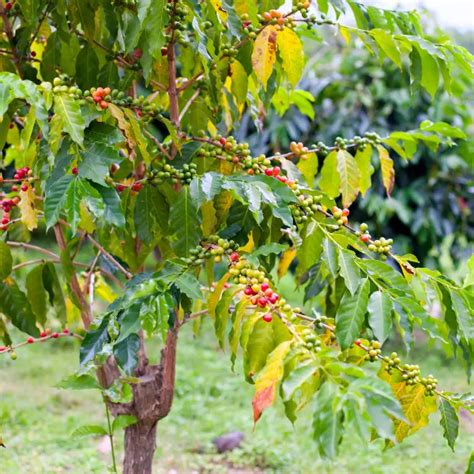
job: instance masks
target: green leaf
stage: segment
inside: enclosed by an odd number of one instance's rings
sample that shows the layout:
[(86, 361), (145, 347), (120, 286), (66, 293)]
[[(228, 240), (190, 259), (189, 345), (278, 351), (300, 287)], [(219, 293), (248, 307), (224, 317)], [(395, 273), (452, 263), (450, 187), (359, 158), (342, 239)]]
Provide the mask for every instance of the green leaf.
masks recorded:
[(400, 52), (395, 40), (392, 35), (383, 29), (377, 28), (369, 31), (369, 33), (375, 40), (378, 45), (385, 54), (400, 68), (402, 68), (402, 61)]
[(418, 49), (421, 59), (421, 84), (431, 96), (433, 99), (435, 95), (438, 88), (439, 83), (439, 79), (440, 73), (438, 63), (435, 57), (422, 48)]
[(214, 322), (215, 332), (221, 348), (224, 349), (225, 332), (227, 328), (227, 321), (228, 323), (230, 305), (235, 294), (235, 290), (236, 289), (232, 288), (225, 291), (219, 301), (216, 308)]
[(93, 136), (87, 135), (84, 151), (82, 153), (82, 159), (78, 166), (79, 176), (86, 178), (100, 185), (105, 185), (105, 179), (109, 174), (110, 166), (120, 162), (121, 158), (118, 150), (107, 144), (93, 141)]
[(347, 349), (359, 336), (363, 326), (365, 315), (367, 310), (370, 282), (366, 279), (361, 285), (357, 293), (354, 296), (349, 293), (345, 293), (340, 303), (336, 317), (336, 337), (342, 349)]
[(65, 205), (66, 197), (66, 191), (73, 179), (73, 175), (64, 175), (50, 186), (46, 190), (44, 210), (46, 223), (48, 229), (52, 227), (59, 220), (60, 214)]
[(360, 282), (360, 273), (359, 269), (355, 263), (356, 255), (352, 251), (344, 249), (339, 249), (339, 266), (341, 275), (345, 282), (345, 284), (351, 295), (355, 294), (359, 286)]
[(323, 259), (326, 265), (326, 266), (333, 278), (336, 278), (338, 273), (337, 248), (333, 241), (327, 238), (323, 242)]
[(54, 97), (55, 113), (61, 117), (65, 131), (69, 134), (72, 140), (81, 146), (83, 145), (84, 137), (85, 122), (81, 112), (79, 103), (65, 94), (56, 94)]
[(102, 320), (99, 326), (95, 329), (90, 329), (85, 336), (82, 342), (79, 355), (81, 367), (94, 359), (97, 353), (101, 351), (103, 347), (109, 340), (108, 329), (109, 317), (105, 316)]
[(474, 314), (470, 310), (466, 302), (462, 296), (454, 290), (449, 291), (451, 299), (456, 316), (461, 337), (469, 341), (474, 339)]
[(337, 168), (340, 178), (340, 187), (342, 195), (342, 202), (344, 207), (349, 207), (356, 198), (359, 192), (360, 180), (360, 171), (354, 158), (350, 153), (343, 149), (337, 151)]
[(278, 52), (282, 61), (283, 68), (292, 86), (295, 87), (299, 81), (303, 72), (304, 64), (304, 54), (302, 42), (296, 33), (290, 28), (286, 27), (277, 33), (277, 42)]
[(340, 175), (337, 168), (338, 162), (338, 156), (337, 151), (333, 151), (327, 155), (325, 159), (320, 173), (321, 175), (319, 182), (319, 188), (331, 198), (335, 198), (339, 195), (340, 183), (341, 182)]
[(157, 188), (150, 185), (145, 185), (138, 195), (135, 205), (134, 220), (138, 236), (142, 241), (148, 244), (159, 238), (168, 231), (168, 227), (169, 207), (164, 197)]
[(12, 323), (15, 326), (22, 331), (31, 335), (31, 336), (38, 337), (39, 331), (36, 325), (36, 320), (30, 304), (27, 297), (20, 289), (16, 283), (8, 281), (8, 283), (4, 282), (0, 282), (0, 313), (3, 313)]
[(44, 265), (39, 265), (31, 270), (26, 277), (25, 286), (32, 309), (36, 317), (40, 324), (44, 325), (46, 321), (47, 311), (47, 293), (44, 286), (43, 279)]
[(79, 437), (100, 436), (107, 436), (108, 432), (105, 428), (99, 425), (83, 425), (74, 430), (71, 436), (74, 437)]
[(112, 431), (114, 434), (117, 430), (121, 429), (124, 429), (129, 426), (134, 424), (138, 421), (136, 417), (129, 415), (118, 415), (114, 420), (112, 424)]
[(175, 237), (173, 244), (174, 249), (179, 256), (189, 256), (189, 251), (198, 244), (200, 233), (200, 222), (197, 210), (194, 203), (191, 198), (189, 187), (185, 186), (180, 192), (174, 201), (171, 205), (169, 220), (169, 227)]
[(459, 420), (457, 414), (455, 410), (449, 401), (444, 399), (445, 398), (440, 398), (440, 402), (439, 409), (441, 416), (440, 423), (443, 429), (443, 437), (447, 440), (448, 444), (454, 453), (454, 448), (456, 440), (458, 436), (459, 426)]
[(0, 281), (5, 279), (11, 274), (12, 270), (12, 266), (13, 262), (11, 252), (9, 246), (4, 242), (0, 240)]
[(96, 389), (100, 389), (100, 386), (97, 381), (96, 378), (91, 375), (87, 374), (78, 375), (74, 374), (65, 378), (55, 385), (55, 387), (60, 389), (81, 390)]
[(304, 235), (302, 244), (298, 249), (298, 265), (297, 269), (298, 273), (302, 273), (318, 262), (320, 258), (323, 247), (323, 242), (324, 234), (323, 232), (314, 220), (311, 220), (306, 228), (306, 232)]
[(392, 322), (391, 315), (393, 307), (391, 299), (387, 294), (379, 290), (374, 292), (370, 297), (368, 306), (369, 318), (369, 324), (376, 338), (382, 343), (386, 340), (390, 333)]
[(93, 47), (86, 44), (81, 50), (77, 56), (76, 61), (76, 77), (77, 83), (82, 90), (85, 90), (98, 85), (97, 79), (99, 72), (99, 59)]
[(138, 362), (138, 353), (140, 346), (140, 337), (136, 334), (130, 334), (129, 336), (121, 341), (114, 345), (113, 352), (116, 360), (119, 366), (124, 370), (127, 375), (131, 375), (136, 366)]

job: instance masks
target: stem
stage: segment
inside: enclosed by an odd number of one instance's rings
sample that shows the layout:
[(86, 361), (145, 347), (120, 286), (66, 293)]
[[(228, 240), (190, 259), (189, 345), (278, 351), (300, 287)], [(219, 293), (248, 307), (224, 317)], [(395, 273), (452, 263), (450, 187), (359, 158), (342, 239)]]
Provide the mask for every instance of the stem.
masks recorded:
[(115, 452), (114, 444), (112, 427), (111, 423), (110, 414), (107, 401), (104, 395), (103, 399), (105, 407), (107, 419), (108, 429), (111, 448), (111, 452), (113, 467), (113, 472), (117, 473), (117, 466)]
[(21, 72), (19, 67), (20, 57), (18, 56), (18, 52), (16, 47), (12, 25), (9, 20), (7, 10), (6, 11), (2, 0), (0, 0), (0, 17), (2, 18), (4, 30), (9, 42), (12, 49), (12, 53), (14, 57), (14, 62), (19, 76), (22, 77)]
[(36, 251), (40, 253), (42, 253), (56, 260), (60, 260), (60, 257), (54, 253), (46, 249), (44, 249), (35, 245), (30, 244), (21, 242), (7, 241), (6, 244), (11, 247), (14, 247), (27, 249)]

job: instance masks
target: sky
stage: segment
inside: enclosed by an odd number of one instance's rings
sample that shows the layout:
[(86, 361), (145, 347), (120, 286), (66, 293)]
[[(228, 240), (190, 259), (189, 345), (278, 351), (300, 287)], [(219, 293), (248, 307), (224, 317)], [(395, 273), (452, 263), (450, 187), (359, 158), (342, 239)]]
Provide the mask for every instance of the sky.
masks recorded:
[(408, 9), (417, 8), (424, 5), (434, 12), (438, 22), (441, 27), (457, 28), (461, 30), (474, 30), (474, 0), (385, 0), (371, 0), (363, 3), (370, 3), (376, 6), (387, 8), (393, 8), (398, 5), (403, 9)]

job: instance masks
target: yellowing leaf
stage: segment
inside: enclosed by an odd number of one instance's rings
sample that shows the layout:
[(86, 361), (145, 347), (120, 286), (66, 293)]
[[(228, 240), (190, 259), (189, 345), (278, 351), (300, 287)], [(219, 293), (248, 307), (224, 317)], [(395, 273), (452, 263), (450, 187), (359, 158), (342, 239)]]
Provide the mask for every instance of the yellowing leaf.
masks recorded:
[(360, 173), (356, 162), (353, 156), (345, 150), (342, 149), (337, 151), (337, 168), (340, 178), (340, 190), (341, 188), (343, 206), (348, 207), (356, 198), (359, 192), (360, 178)]
[(230, 273), (226, 273), (221, 279), (210, 293), (208, 300), (208, 311), (210, 316), (214, 319), (217, 305), (220, 299), (224, 289), (225, 285), (230, 277)]
[(133, 148), (135, 145), (134, 137), (133, 137), (130, 125), (126, 119), (122, 110), (117, 106), (109, 102), (108, 110), (112, 116), (117, 120), (117, 124), (127, 138), (129, 146)]
[(351, 36), (349, 28), (342, 25), (339, 25), (339, 31), (342, 37), (343, 37), (347, 44), (350, 44), (351, 38)]
[(405, 421), (394, 419), (394, 433), (397, 440), (399, 442), (428, 424), (430, 414), (434, 413), (437, 409), (436, 400), (435, 396), (425, 396), (425, 388), (422, 384), (409, 385), (401, 378), (401, 374), (397, 371), (389, 375), (382, 367), (379, 376), (390, 384), (395, 395), (399, 402), (406, 420)]
[(313, 186), (314, 184), (314, 178), (316, 174), (318, 167), (318, 158), (316, 153), (307, 153), (309, 154), (302, 155), (299, 160), (297, 164), (297, 168), (301, 171), (308, 185)]
[(20, 191), (20, 201), (18, 205), (21, 213), (21, 222), (27, 227), (30, 232), (38, 227), (37, 215), (34, 206), (35, 195), (32, 190), (31, 186), (28, 186), (28, 191)]
[(304, 64), (304, 55), (303, 46), (297, 34), (290, 28), (285, 27), (282, 31), (278, 32), (277, 41), (278, 51), (282, 61), (283, 68), (290, 82), (294, 88), (299, 81), (303, 72)]
[(248, 86), (248, 77), (246, 72), (242, 64), (238, 61), (234, 61), (230, 66), (230, 72), (232, 81), (231, 84), (231, 91), (235, 98), (238, 105), (242, 105), (246, 101)]
[(254, 49), (252, 55), (252, 64), (257, 77), (266, 89), (268, 80), (272, 73), (276, 57), (276, 46), (278, 31), (276, 27), (272, 25), (269, 25), (262, 30), (257, 37), (254, 44)]
[(222, 21), (225, 22), (227, 19), (227, 13), (222, 7), (222, 1), (220, 0), (211, 0), (211, 3), (214, 8)]
[(395, 173), (394, 168), (393, 161), (390, 157), (388, 152), (386, 148), (381, 145), (377, 145), (377, 149), (379, 153), (380, 162), (381, 164), (382, 178), (384, 186), (388, 195), (390, 196), (393, 189), (395, 177)]
[(294, 248), (290, 248), (284, 252), (279, 262), (278, 269), (278, 277), (280, 278), (284, 276), (287, 272), (289, 267), (293, 261), (296, 256), (297, 250)]
[(362, 196), (365, 196), (366, 192), (371, 186), (371, 176), (375, 170), (371, 164), (372, 146), (367, 144), (364, 149), (357, 151), (355, 158), (359, 170), (360, 176), (360, 183), (359, 185)]
[(276, 387), (283, 377), (284, 371), (284, 366), (285, 358), (291, 348), (292, 340), (287, 340), (278, 345), (269, 355), (265, 365), (257, 377), (255, 383), (255, 388), (256, 392), (252, 402), (253, 408), (254, 422), (258, 421), (263, 411), (267, 408), (272, 405), (276, 394)]

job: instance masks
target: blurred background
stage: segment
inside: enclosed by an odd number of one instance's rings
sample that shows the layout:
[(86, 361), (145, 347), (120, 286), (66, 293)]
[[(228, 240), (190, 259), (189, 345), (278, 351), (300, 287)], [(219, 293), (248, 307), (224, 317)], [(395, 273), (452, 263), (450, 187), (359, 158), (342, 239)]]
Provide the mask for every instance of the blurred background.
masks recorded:
[[(467, 273), (466, 262), (473, 251), (474, 231), (474, 164), (473, 81), (460, 71), (454, 82), (452, 96), (440, 91), (433, 102), (423, 90), (410, 90), (408, 76), (386, 61), (381, 64), (357, 43), (348, 45), (329, 31), (320, 30), (317, 43), (308, 41), (308, 62), (305, 77), (297, 88), (306, 91), (294, 97), (292, 104), (268, 115), (261, 133), (257, 132), (250, 117), (246, 115), (233, 134), (243, 141), (249, 141), (255, 153), (285, 150), (293, 139), (309, 144), (321, 141), (331, 144), (337, 136), (349, 138), (372, 130), (383, 136), (393, 131), (414, 129), (424, 120), (443, 121), (463, 129), (469, 137), (455, 146), (431, 150), (421, 146), (410, 161), (395, 156), (397, 173), (393, 197), (388, 199), (377, 185), (354, 205), (352, 213), (357, 221), (366, 221), (374, 233), (394, 238), (397, 253), (416, 253), (422, 265), (445, 272), (448, 276), (461, 284)], [(170, 416), (159, 423), (156, 473), (208, 472), (213, 473), (351, 473), (361, 470), (372, 474), (427, 473), (457, 474), (465, 471), (474, 438), (474, 421), (461, 413), (461, 433), (455, 454), (447, 446), (437, 419), (432, 419), (430, 427), (409, 438), (401, 445), (384, 452), (378, 443), (366, 448), (347, 437), (337, 460), (330, 462), (319, 458), (311, 436), (311, 417), (301, 417), (294, 428), (284, 417), (282, 407), (267, 411), (254, 431), (251, 410), (252, 387), (244, 383), (241, 371), (231, 372), (227, 354), (221, 353), (205, 323), (200, 336), (195, 338), (191, 328), (185, 328), (180, 342), (175, 403)], [(103, 422), (104, 413), (98, 395), (89, 391), (64, 391), (53, 387), (77, 365), (77, 348), (72, 341), (61, 341), (46, 347), (36, 345), (20, 352), (17, 362), (0, 359), (0, 427), (7, 448), (0, 453), (0, 472), (7, 474), (80, 473), (105, 473), (110, 459), (108, 439), (70, 437), (71, 432), (80, 425)], [(474, 53), (474, 2), (470, 0), (431, 0), (422, 18), (430, 35), (442, 43), (451, 37)], [(468, 384), (460, 362), (446, 359), (438, 347), (428, 347), (421, 338), (408, 357), (415, 362), (421, 361), (424, 372), (436, 374), (442, 388), (454, 391), (469, 390)], [(217, 436), (232, 431), (243, 432), (244, 440), (238, 449), (218, 455), (211, 441)], [(281, 282), (281, 290), (292, 303), (301, 304), (303, 295), (290, 275)], [(370, 3), (390, 8), (397, 4), (406, 9), (421, 6), (419, 1), (378, 0)], [(150, 352), (158, 357), (159, 347), (150, 340)], [(398, 341), (392, 340), (387, 348), (400, 350)]]

